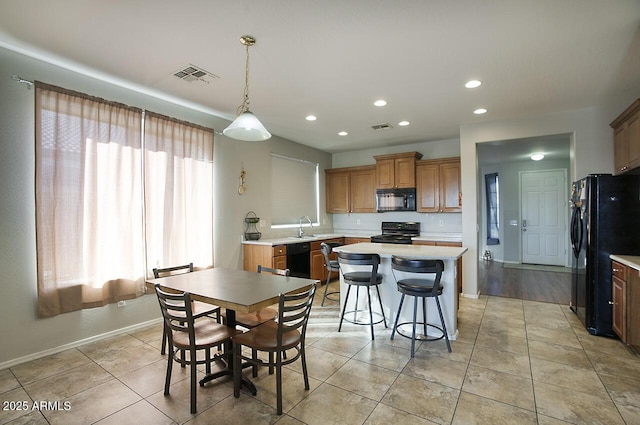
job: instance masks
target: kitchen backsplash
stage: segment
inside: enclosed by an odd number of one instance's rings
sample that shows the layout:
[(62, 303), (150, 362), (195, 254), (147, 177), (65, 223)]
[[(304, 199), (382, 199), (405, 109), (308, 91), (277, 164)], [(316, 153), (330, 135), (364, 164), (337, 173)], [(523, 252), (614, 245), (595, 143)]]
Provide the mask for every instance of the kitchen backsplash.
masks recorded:
[(333, 214), (333, 225), (334, 231), (339, 232), (343, 230), (369, 232), (367, 231), (380, 232), (382, 221), (395, 221), (402, 222), (415, 221), (421, 223), (421, 233), (447, 233), (462, 234), (462, 214), (458, 213), (435, 213), (431, 214), (407, 212), (386, 212), (384, 213), (372, 213), (368, 214), (364, 213), (354, 214)]

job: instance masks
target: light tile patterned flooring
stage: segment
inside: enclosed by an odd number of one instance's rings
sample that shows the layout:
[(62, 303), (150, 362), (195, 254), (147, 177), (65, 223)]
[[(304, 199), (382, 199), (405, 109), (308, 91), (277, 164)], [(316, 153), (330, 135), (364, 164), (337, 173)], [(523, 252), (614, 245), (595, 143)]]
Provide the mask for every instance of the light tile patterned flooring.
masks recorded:
[(618, 341), (589, 335), (566, 306), (522, 300), (483, 296), (478, 300), (462, 299), (459, 314), (459, 337), (448, 354), (443, 341), (420, 344), (414, 359), (410, 359), (410, 341), (403, 338), (389, 339), (391, 331), (378, 324), (375, 342), (370, 340), (368, 327), (351, 325), (337, 333), (338, 311), (337, 302), (328, 302), (321, 308), (319, 295), (313, 308), (308, 333), (307, 350), (311, 390), (305, 392), (299, 361), (284, 370), (284, 415), (277, 417), (275, 409), (275, 377), (262, 368), (257, 379), (258, 395), (254, 397), (243, 391), (239, 399), (233, 398), (231, 380), (214, 382), (198, 390), (198, 415), (189, 414), (189, 371), (174, 367), (170, 397), (162, 393), (167, 358), (159, 354), (161, 325), (83, 346), (0, 371), (0, 397), (4, 408), (11, 401), (27, 401), (30, 409), (33, 401), (67, 401), (71, 410), (0, 410), (0, 424), (171, 424), (175, 423), (202, 424), (451, 424), (640, 424), (640, 359)]

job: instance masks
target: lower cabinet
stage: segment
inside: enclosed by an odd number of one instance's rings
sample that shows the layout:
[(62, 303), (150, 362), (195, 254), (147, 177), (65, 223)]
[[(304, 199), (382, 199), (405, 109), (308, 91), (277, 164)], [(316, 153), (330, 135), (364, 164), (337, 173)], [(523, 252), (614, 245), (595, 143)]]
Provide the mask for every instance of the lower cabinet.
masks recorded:
[(345, 237), (344, 240), (344, 244), (347, 245), (359, 243), (370, 243), (371, 241), (370, 237), (365, 238), (357, 237)]
[(267, 267), (281, 269), (287, 269), (286, 245), (265, 245), (243, 244), (243, 270), (257, 272), (257, 266), (260, 265)]
[(625, 265), (616, 261), (612, 261), (612, 288), (613, 330), (625, 344), (635, 346), (636, 350), (640, 349), (640, 271)]
[[(344, 244), (344, 238), (338, 238), (334, 239), (317, 241), (312, 241), (311, 246), (310, 259), (311, 263), (310, 268), (311, 279), (318, 279), (323, 283), (326, 281), (328, 273), (325, 264), (324, 256), (321, 251), (320, 246), (321, 243), (335, 243)], [(336, 253), (332, 253), (329, 258), (336, 259)]]

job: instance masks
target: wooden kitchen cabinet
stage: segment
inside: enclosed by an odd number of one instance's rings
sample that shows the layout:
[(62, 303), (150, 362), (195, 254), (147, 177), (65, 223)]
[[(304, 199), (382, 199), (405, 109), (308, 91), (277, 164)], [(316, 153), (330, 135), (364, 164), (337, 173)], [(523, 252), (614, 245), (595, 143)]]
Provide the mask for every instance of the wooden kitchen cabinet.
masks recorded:
[[(333, 239), (314, 241), (311, 242), (311, 251), (310, 256), (311, 260), (310, 271), (311, 279), (316, 279), (320, 280), (322, 284), (327, 281), (327, 271), (325, 264), (324, 256), (320, 249), (320, 243), (337, 243), (341, 245), (344, 244), (344, 238), (335, 238)], [(336, 252), (329, 255), (331, 259), (336, 259)]]
[(460, 162), (460, 157), (440, 159), (416, 161), (417, 211), (430, 213), (441, 212), (461, 212), (462, 204)]
[(640, 99), (638, 99), (630, 106), (610, 124), (614, 132), (614, 174), (620, 174), (625, 173), (640, 167)]
[(632, 346), (638, 351), (640, 348), (640, 271), (613, 260), (612, 263), (612, 288), (613, 330), (625, 344)]
[(376, 167), (372, 164), (371, 166), (349, 167), (325, 170), (326, 182), (326, 213), (367, 213), (376, 212), (375, 187), (376, 189)]
[(376, 163), (376, 168), (377, 188), (381, 189), (400, 188), (412, 188), (416, 187), (415, 170), (416, 172), (416, 161), (422, 158), (422, 154), (415, 152), (409, 152), (405, 153), (374, 156)]
[(285, 244), (272, 246), (270, 245), (244, 244), (243, 247), (243, 270), (257, 272), (257, 266), (260, 265), (267, 267), (281, 269), (287, 269), (286, 246)]
[(345, 237), (344, 240), (344, 245), (347, 245), (359, 243), (370, 243), (372, 238), (368, 237), (366, 238), (362, 237)]

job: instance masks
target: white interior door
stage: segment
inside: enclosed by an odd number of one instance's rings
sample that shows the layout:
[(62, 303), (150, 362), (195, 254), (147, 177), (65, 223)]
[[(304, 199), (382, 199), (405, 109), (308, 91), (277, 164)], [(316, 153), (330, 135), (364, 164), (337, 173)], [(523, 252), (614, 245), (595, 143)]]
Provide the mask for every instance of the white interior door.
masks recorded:
[(564, 266), (566, 259), (566, 224), (567, 216), (565, 212), (566, 202), (566, 179), (565, 170), (548, 170), (544, 171), (525, 172), (521, 173), (521, 206), (522, 218), (521, 222), (522, 238), (522, 263)]

